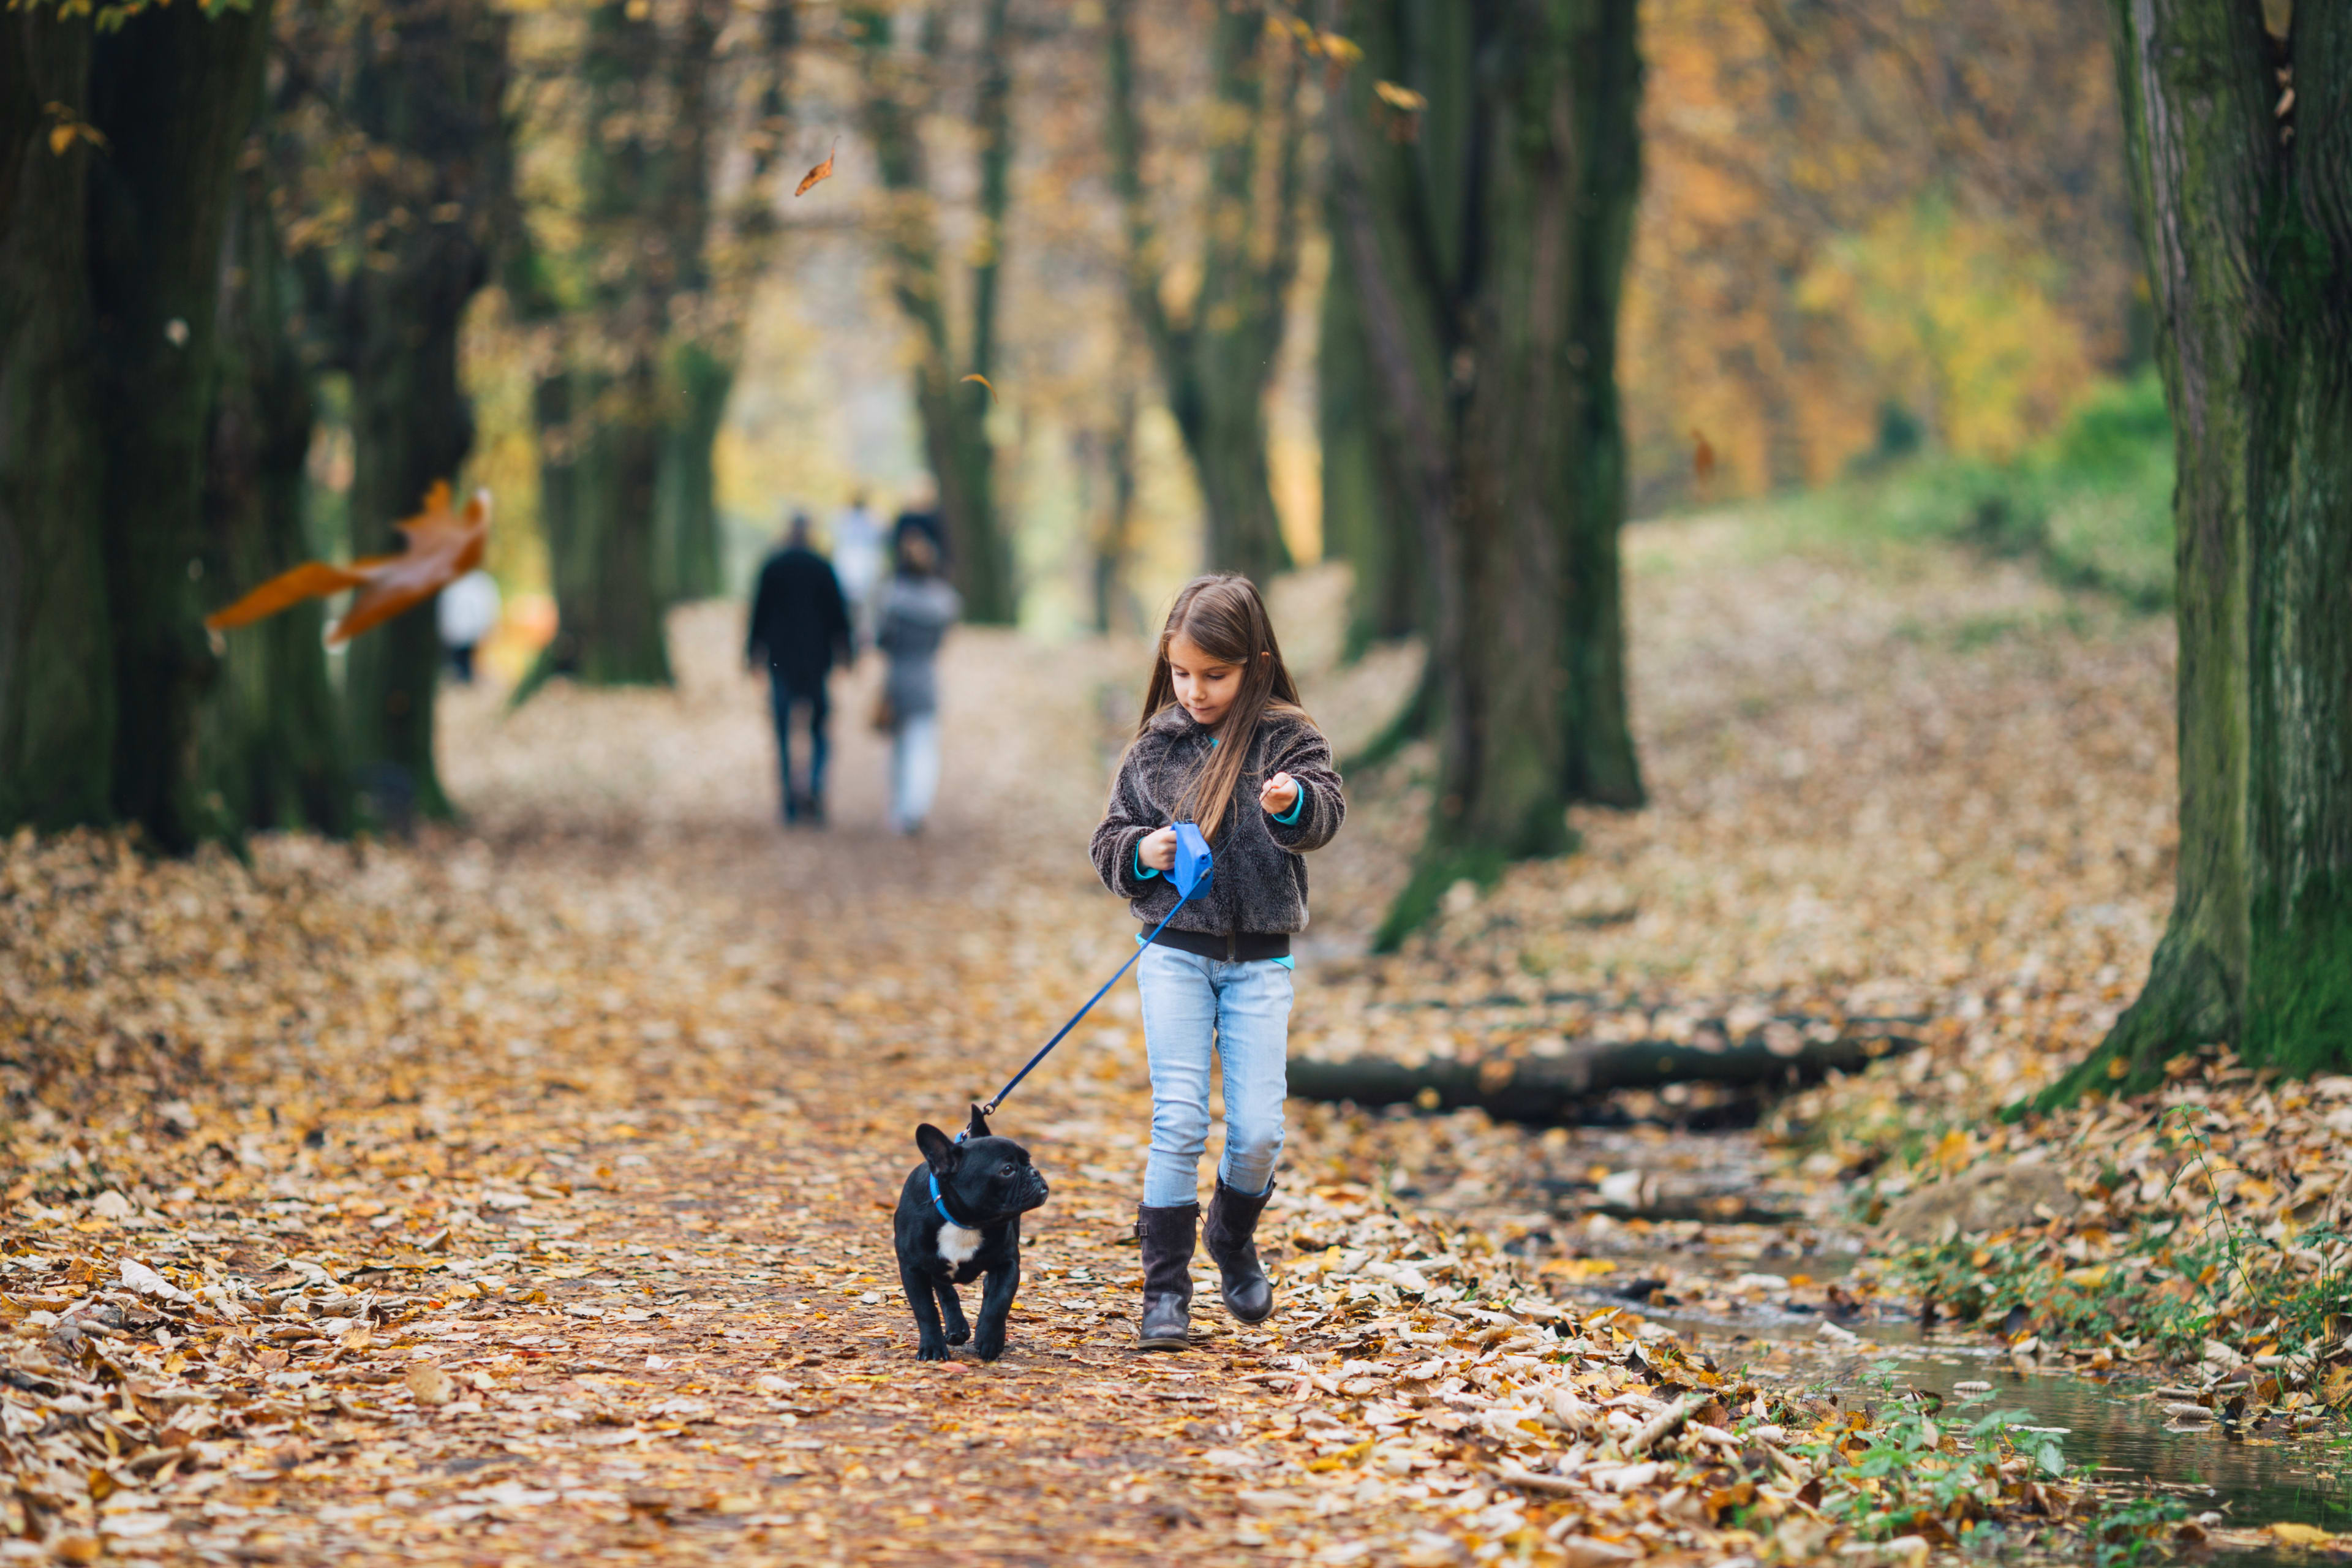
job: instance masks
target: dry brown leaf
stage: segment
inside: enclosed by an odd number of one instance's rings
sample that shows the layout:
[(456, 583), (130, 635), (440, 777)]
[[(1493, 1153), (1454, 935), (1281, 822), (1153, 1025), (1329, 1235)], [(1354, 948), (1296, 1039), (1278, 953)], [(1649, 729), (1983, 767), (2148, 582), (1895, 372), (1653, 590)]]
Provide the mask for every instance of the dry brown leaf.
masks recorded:
[(809, 170), (796, 187), (793, 194), (796, 197), (804, 195), (817, 184), (833, 175), (837, 147), (836, 142), (824, 160)]

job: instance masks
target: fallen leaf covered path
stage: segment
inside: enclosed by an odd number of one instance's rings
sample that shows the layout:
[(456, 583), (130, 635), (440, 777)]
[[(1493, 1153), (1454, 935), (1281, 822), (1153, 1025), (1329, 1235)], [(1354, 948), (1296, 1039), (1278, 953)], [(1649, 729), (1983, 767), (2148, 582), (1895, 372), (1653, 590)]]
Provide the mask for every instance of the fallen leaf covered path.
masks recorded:
[[(1549, 1304), (1442, 1317), (1490, 1268), (1371, 1205), (1364, 1187), (1290, 1182), (1268, 1239), (1286, 1303), (1256, 1331), (1223, 1321), (1205, 1272), (1196, 1349), (1158, 1357), (1130, 1348), (1137, 1259), (1127, 1232), (1149, 1114), (1132, 994), (1111, 1001), (999, 1119), (1046, 1167), (1055, 1195), (1028, 1231), (1025, 1284), (1000, 1363), (917, 1363), (887, 1221), (920, 1119), (948, 1122), (1060, 1019), (1131, 940), (1076, 851), (1097, 790), (1087, 688), (1076, 685), (1066, 734), (1026, 714), (1020, 735), (977, 732), (932, 835), (898, 842), (856, 822), (881, 764), (872, 741), (846, 736), (832, 834), (786, 837), (769, 826), (757, 723), (716, 700), (548, 695), (510, 731), (458, 736), (450, 772), (478, 807), (473, 834), (404, 849), (268, 841), (252, 863), (149, 864), (115, 841), (19, 841), (9, 853), (13, 1010), (37, 1045), (15, 1088), (30, 1109), (5, 1243), (16, 1370), (5, 1406), (20, 1486), (11, 1532), (56, 1554), (208, 1561), (575, 1561), (610, 1553), (698, 1560), (1104, 1562), (1249, 1542), (1344, 1562), (1378, 1552), (1452, 1562), (1486, 1539), (1541, 1540), (1544, 1502), (1482, 1481), (1451, 1438), (1480, 1417), (1450, 1408), (1437, 1426), (1369, 1427), (1350, 1415), (1408, 1360), (1468, 1363), (1566, 1315)], [(662, 754), (667, 784), (614, 808), (607, 744)], [(982, 691), (1022, 648), (971, 638), (964, 678)], [(1409, 1295), (1357, 1274), (1386, 1254), (1423, 1259)], [(1607, 1393), (1633, 1381), (1619, 1336), (1591, 1344)], [(533, 773), (496, 771), (534, 746)]]
[[(1117, 990), (999, 1117), (1047, 1172), (1055, 1197), (1025, 1229), (1025, 1279), (1003, 1361), (919, 1364), (896, 1282), (888, 1217), (922, 1119), (952, 1126), (1125, 957), (1132, 935), (1080, 852), (1139, 674), (1133, 650), (960, 632), (948, 669), (946, 789), (921, 838), (883, 834), (880, 742), (839, 722), (830, 831), (782, 833), (760, 694), (732, 671), (738, 628), (717, 605), (679, 620), (677, 693), (548, 691), (509, 719), (482, 692), (446, 703), (445, 773), (468, 826), (406, 847), (263, 840), (250, 861), (147, 862), (118, 840), (18, 838), (0, 861), (0, 998), (15, 1048), (0, 1068), (13, 1122), (0, 1246), (0, 1448), (14, 1483), (0, 1536), (36, 1555), (164, 1562), (1128, 1561), (1231, 1551), (1318, 1562), (1727, 1560), (1767, 1549), (1794, 1562), (1913, 1529), (1911, 1509), (1838, 1492), (1841, 1456), (1906, 1442), (1903, 1475), (1940, 1477), (1930, 1519), (2064, 1515), (2030, 1458), (1801, 1407), (1624, 1310), (1556, 1301), (1542, 1285), (1608, 1268), (1528, 1223), (1487, 1223), (1547, 1170), (1617, 1189), (1579, 1142), (1440, 1119), (1362, 1121), (1299, 1111), (1265, 1241), (1283, 1305), (1255, 1330), (1223, 1319), (1202, 1259), (1194, 1349), (1165, 1357), (1130, 1350), (1139, 1265), (1128, 1234), (1149, 1119), (1133, 987)], [(1311, 960), (1297, 1035), (1438, 1045), (1424, 1018), (1517, 1040), (1528, 1025), (1386, 992), (1326, 956)], [(1318, 931), (1371, 921), (1411, 800), (1363, 803), (1361, 851), (1318, 866)], [(1451, 956), (1479, 910), (1465, 909), (1412, 985), (1482, 997), (1526, 955)], [(1704, 776), (1705, 742), (1661, 747), (1661, 779)], [(1580, 942), (1656, 940), (1636, 921)], [(1749, 1273), (1731, 1293), (1794, 1287)]]

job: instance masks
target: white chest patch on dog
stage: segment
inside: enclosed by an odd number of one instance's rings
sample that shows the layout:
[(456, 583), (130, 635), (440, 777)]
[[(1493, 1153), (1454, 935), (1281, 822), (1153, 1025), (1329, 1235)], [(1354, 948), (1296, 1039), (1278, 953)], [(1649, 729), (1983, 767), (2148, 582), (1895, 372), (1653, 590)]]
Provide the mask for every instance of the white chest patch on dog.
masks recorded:
[(939, 1235), (938, 1249), (942, 1259), (952, 1265), (960, 1265), (970, 1259), (981, 1245), (982, 1235), (981, 1231), (943, 1223)]

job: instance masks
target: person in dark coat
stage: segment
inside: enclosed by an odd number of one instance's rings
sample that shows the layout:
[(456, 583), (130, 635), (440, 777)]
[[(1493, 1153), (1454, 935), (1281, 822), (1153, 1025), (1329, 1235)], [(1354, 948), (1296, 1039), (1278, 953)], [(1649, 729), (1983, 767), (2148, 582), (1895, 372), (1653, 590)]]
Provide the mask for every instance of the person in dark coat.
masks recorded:
[[(783, 546), (770, 556), (761, 569), (749, 622), (746, 660), (755, 669), (764, 664), (770, 675), (772, 715), (777, 740), (785, 824), (824, 822), (824, 783), (829, 748), (826, 731), (829, 710), (826, 676), (836, 663), (845, 666), (855, 658), (851, 626), (841, 585), (832, 565), (810, 547), (808, 517), (795, 513)], [(804, 705), (808, 712), (810, 757), (805, 792), (794, 789), (790, 734), (793, 711)]]

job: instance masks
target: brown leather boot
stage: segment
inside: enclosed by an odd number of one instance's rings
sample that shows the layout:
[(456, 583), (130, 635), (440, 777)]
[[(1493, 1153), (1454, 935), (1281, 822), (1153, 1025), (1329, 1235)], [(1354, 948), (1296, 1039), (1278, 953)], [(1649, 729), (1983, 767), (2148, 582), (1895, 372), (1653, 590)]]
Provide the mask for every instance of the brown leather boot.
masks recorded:
[(1144, 1277), (1142, 1308), (1138, 1325), (1139, 1343), (1142, 1348), (1181, 1350), (1189, 1348), (1189, 1310), (1193, 1291), (1189, 1268), (1195, 1249), (1200, 1205), (1194, 1204), (1158, 1207), (1139, 1205), (1136, 1233), (1141, 1245)]
[(1203, 1247), (1221, 1269), (1221, 1296), (1227, 1310), (1240, 1322), (1255, 1324), (1270, 1315), (1274, 1304), (1273, 1292), (1254, 1245), (1254, 1229), (1273, 1189), (1271, 1181), (1264, 1193), (1250, 1195), (1231, 1187), (1220, 1177), (1202, 1229)]

